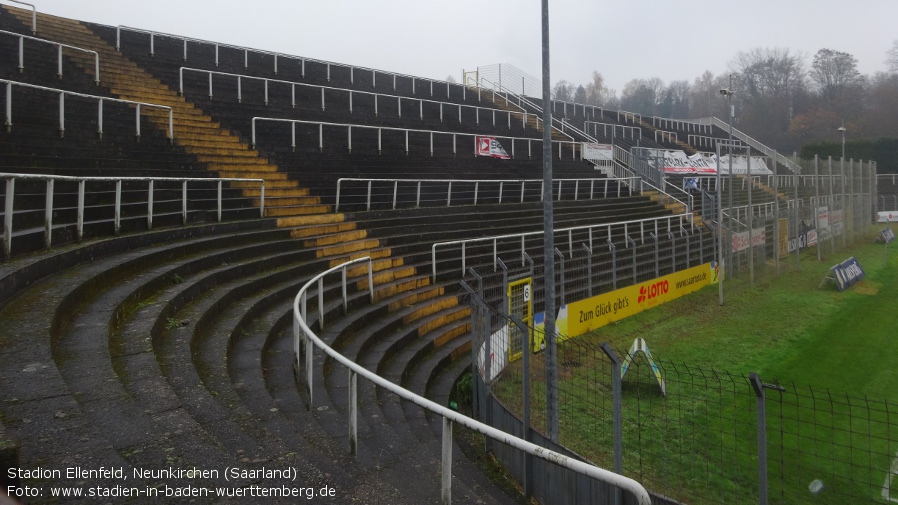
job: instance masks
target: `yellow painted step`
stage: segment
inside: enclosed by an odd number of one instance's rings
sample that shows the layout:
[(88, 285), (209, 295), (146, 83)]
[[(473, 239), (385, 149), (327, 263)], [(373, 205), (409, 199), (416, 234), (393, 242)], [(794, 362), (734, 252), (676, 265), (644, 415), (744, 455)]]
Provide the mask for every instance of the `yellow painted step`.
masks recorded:
[(325, 246), (360, 240), (367, 238), (367, 230), (360, 230), (356, 229), (353, 230), (316, 237), (315, 238), (304, 241), (304, 246), (310, 248)]
[(277, 217), (292, 216), (312, 214), (321, 214), (330, 213), (332, 210), (332, 206), (328, 205), (308, 205), (304, 206), (280, 207), (272, 207), (266, 206), (265, 213), (267, 217)]
[(292, 227), (312, 225), (327, 224), (342, 222), (346, 219), (343, 213), (335, 213), (334, 214), (316, 215), (285, 217), (277, 219), (277, 227)]
[(380, 247), (379, 241), (375, 239), (367, 239), (354, 242), (344, 243), (319, 249), (316, 253), (316, 257), (321, 258), (337, 255), (344, 255), (349, 253), (363, 251), (369, 249), (376, 249)]

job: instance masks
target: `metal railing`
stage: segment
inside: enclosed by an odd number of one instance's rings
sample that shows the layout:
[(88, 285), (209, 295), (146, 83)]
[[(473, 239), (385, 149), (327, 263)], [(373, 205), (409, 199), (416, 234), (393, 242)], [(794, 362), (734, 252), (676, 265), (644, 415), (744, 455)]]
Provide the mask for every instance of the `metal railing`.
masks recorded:
[(462, 122), (462, 109), (471, 109), (475, 111), (476, 123), (480, 124), (480, 111), (492, 112), (493, 127), (496, 125), (496, 111), (507, 115), (509, 128), (511, 128), (512, 117), (521, 115), (522, 127), (526, 128), (528, 117), (533, 117), (534, 115), (525, 111), (518, 113), (504, 109), (485, 107), (456, 103), (371, 92), (282, 80), (186, 67), (180, 67), (179, 74), (179, 93), (184, 96), (184, 71), (208, 74), (208, 97), (213, 98), (213, 75), (233, 77), (237, 78), (237, 88), (238, 102), (242, 102), (243, 95), (242, 86), (242, 79), (264, 81), (264, 102), (267, 106), (269, 102), (269, 83), (287, 84), (291, 86), (291, 107), (295, 107), (297, 103), (295, 93), (297, 86), (321, 90), (321, 110), (326, 110), (325, 91), (348, 94), (349, 112), (353, 112), (353, 94), (365, 95), (374, 97), (374, 114), (378, 116), (378, 98), (387, 98), (397, 100), (399, 117), (402, 117), (402, 100), (419, 102), (419, 118), (424, 119), (423, 104), (426, 102), (440, 106), (440, 121), (444, 121), (443, 106), (457, 107), (459, 122)]
[(168, 111), (168, 127), (167, 136), (168, 140), (173, 140), (173, 119), (172, 108), (164, 105), (91, 95), (13, 81), (0, 78), (0, 82), (6, 83), (6, 100), (5, 125), (8, 131), (13, 127), (12, 114), (12, 86), (18, 86), (58, 93), (59, 97), (59, 130), (61, 137), (65, 130), (65, 96), (69, 95), (98, 100), (97, 132), (101, 137), (103, 133), (103, 101), (131, 104), (136, 106), (135, 118), (136, 130), (136, 135), (139, 139), (141, 134), (140, 117), (141, 107), (159, 108)]
[(24, 69), (24, 39), (31, 40), (57, 46), (58, 52), (57, 74), (60, 79), (63, 75), (63, 47), (87, 53), (93, 54), (94, 58), (95, 76), (95, 83), (99, 86), (100, 78), (100, 72), (99, 57), (96, 51), (85, 49), (79, 47), (39, 38), (8, 31), (0, 30), (0, 34), (11, 35), (19, 38), (18, 50), (19, 62), (17, 67), (21, 73)]
[(30, 7), (32, 11), (32, 24), (31, 31), (32, 29), (32, 34), (36, 34), (36, 13), (37, 15), (36, 7), (32, 4), (28, 3), (18, 0), (3, 0), (21, 5), (25, 5)]
[(293, 305), (293, 326), (294, 348), (297, 370), (301, 370), (301, 343), (305, 350), (305, 361), (310, 411), (313, 407), (313, 354), (315, 348), (320, 348), (327, 356), (348, 369), (348, 434), (350, 451), (353, 455), (358, 456), (358, 380), (359, 376), (401, 398), (442, 417), (441, 503), (448, 505), (451, 501), (452, 469), (452, 431), (454, 423), (464, 426), (496, 441), (513, 447), (530, 455), (634, 494), (639, 505), (650, 505), (650, 497), (644, 487), (635, 480), (574, 459), (524, 440), (499, 430), (431, 401), (385, 379), (350, 360), (323, 342), (309, 327), (306, 317), (306, 304), (309, 291), (316, 285), (319, 311), (319, 328), (324, 328), (324, 277), (338, 271), (342, 274), (342, 296), (344, 312), (348, 306), (347, 281), (347, 267), (367, 261), (369, 300), (374, 301), (374, 291), (370, 256), (339, 265), (317, 275), (303, 286), (296, 295)]
[(417, 79), (418, 80), (430, 83), (430, 95), (434, 94), (434, 84), (445, 84), (447, 97), (450, 97), (451, 85), (461, 89), (464, 94), (464, 87), (460, 84), (437, 80), (424, 78), (393, 72), (387, 72), (365, 67), (344, 65), (321, 60), (235, 45), (161, 32), (119, 25), (116, 29), (116, 50), (121, 50), (121, 31), (127, 31), (146, 34), (150, 35), (150, 55), (155, 55), (155, 37), (158, 36), (176, 39), (183, 41), (183, 60), (188, 61), (187, 53), (188, 42), (211, 45), (215, 47), (215, 65), (219, 66), (219, 48), (227, 48), (240, 50), (244, 52), (244, 68), (249, 68), (249, 57), (250, 53), (273, 56), (273, 73), (278, 74), (278, 58), (300, 61), (302, 75), (305, 76), (305, 65), (306, 61), (324, 64), (327, 68), (327, 80), (330, 81), (330, 66), (348, 67), (350, 71), (350, 82), (354, 83), (354, 69), (372, 72), (372, 86), (376, 85), (376, 77), (378, 72), (392, 77), (394, 91), (396, 87), (396, 77), (412, 79), (412, 92), (415, 93)]
[[(352, 148), (352, 128), (378, 130), (378, 152), (382, 151), (382, 131), (396, 131), (405, 133), (405, 152), (409, 153), (409, 133), (421, 133), (429, 135), (430, 156), (434, 155), (433, 140), (434, 134), (451, 136), (453, 140), (453, 154), (457, 154), (457, 137), (475, 137), (487, 135), (498, 138), (511, 140), (510, 157), (515, 158), (515, 141), (525, 141), (527, 145), (528, 157), (532, 156), (532, 143), (542, 146), (542, 140), (536, 138), (470, 133), (462, 133), (434, 130), (414, 129), (328, 122), (260, 117), (252, 117), (251, 142), (252, 148), (256, 149), (256, 121), (291, 123), (291, 147), (294, 151), (296, 147), (296, 124), (319, 125), (319, 137), (318, 148), (323, 150), (324, 126), (347, 127), (347, 147), (350, 152)], [(580, 142), (568, 141), (553, 141), (558, 147), (558, 155), (559, 159), (563, 158), (562, 146), (567, 145), (571, 147), (571, 158), (576, 159)]]
[[(506, 185), (520, 187), (518, 203), (523, 203), (525, 199), (525, 190), (528, 183), (540, 191), (539, 201), (543, 201), (544, 197), (543, 179), (403, 179), (381, 178), (339, 178), (337, 184), (335, 211), (339, 211), (343, 184), (351, 182), (359, 182), (366, 183), (366, 210), (371, 210), (372, 196), (372, 187), (374, 183), (391, 183), (392, 191), (391, 205), (393, 209), (397, 208), (399, 183), (414, 183), (416, 190), (415, 208), (421, 205), (421, 196), (422, 184), (440, 185), (445, 184), (447, 188), (445, 194), (446, 206), (452, 206), (453, 184), (474, 184), (473, 205), (478, 205), (481, 184), (487, 185), (498, 186), (498, 203), (502, 203)], [(587, 199), (593, 199), (597, 195), (602, 198), (607, 198), (609, 191), (609, 183), (618, 181), (611, 178), (582, 178), (578, 179), (552, 179), (558, 183), (556, 200), (561, 200), (564, 183), (573, 183), (573, 200), (579, 200), (580, 187), (581, 183), (589, 185), (589, 194)], [(632, 195), (635, 184), (640, 178), (634, 177), (622, 182), (630, 182), (626, 185), (628, 195)], [(596, 192), (597, 182), (599, 187)]]
[[(734, 138), (737, 138), (749, 146), (761, 152), (765, 155), (774, 159), (776, 163), (782, 164), (797, 174), (801, 174), (801, 167), (791, 160), (767, 146), (737, 129), (732, 129)], [(724, 130), (728, 130), (731, 126), (723, 121), (715, 117), (711, 117), (698, 120), (699, 123), (706, 123), (715, 126)]]
[(82, 177), (51, 175), (17, 174), (0, 173), (0, 179), (5, 180), (5, 196), (3, 242), (4, 257), (8, 260), (11, 254), (13, 227), (15, 185), (16, 179), (46, 181), (46, 187), (44, 211), (44, 244), (48, 249), (52, 244), (53, 217), (58, 208), (54, 208), (54, 190), (55, 182), (60, 181), (74, 182), (78, 183), (77, 202), (76, 235), (77, 240), (82, 240), (85, 220), (85, 195), (87, 182), (115, 182), (114, 232), (117, 236), (121, 230), (122, 183), (130, 181), (148, 182), (147, 195), (147, 228), (152, 230), (154, 210), (154, 182), (178, 182), (182, 183), (181, 212), (183, 225), (187, 225), (188, 203), (187, 192), (189, 183), (217, 183), (217, 220), (222, 221), (222, 182), (260, 182), (260, 217), (264, 217), (265, 184), (263, 179), (241, 178), (182, 178), (160, 177)]
[[(636, 220), (622, 221), (592, 225), (555, 229), (556, 234), (567, 234), (568, 251), (571, 256), (574, 250), (574, 240), (573, 236), (575, 232), (588, 234), (585, 242), (590, 249), (594, 248), (595, 235), (603, 236), (608, 240), (613, 240), (614, 231), (620, 231), (628, 240), (627, 248), (629, 248), (630, 233), (636, 233), (641, 243), (645, 241), (647, 233), (652, 232), (657, 236), (660, 231), (677, 231), (687, 225), (692, 226), (693, 216), (690, 212), (681, 214)], [(467, 268), (467, 248), (472, 245), (492, 244), (492, 264), (495, 265), (498, 258), (498, 247), (500, 241), (510, 242), (515, 241), (520, 241), (520, 250), (522, 258), (526, 248), (525, 244), (528, 237), (540, 237), (544, 235), (544, 231), (529, 232), (467, 239), (443, 242), (433, 244), (431, 253), (432, 271), (432, 280), (436, 282), (438, 273), (437, 250), (459, 245), (461, 264), (460, 272), (463, 276)]]
[[(478, 84), (478, 89), (483, 88), (493, 90), (494, 94), (496, 92), (504, 93), (505, 100), (508, 100), (507, 96), (510, 95), (518, 100), (518, 106), (525, 110), (522, 106), (527, 105), (537, 112), (535, 115), (540, 119), (538, 121), (542, 122), (542, 107), (523, 96), (517, 95), (512, 91), (505, 89), (501, 85), (490, 82), (483, 77)], [(585, 134), (576, 128), (553, 116), (553, 130), (573, 140), (573, 137), (563, 131), (567, 128), (574, 130), (579, 133)], [(484, 86), (484, 83), (489, 84), (489, 86)], [(555, 123), (559, 124), (556, 127)]]
[(598, 131), (599, 127), (602, 127), (604, 137), (608, 137), (609, 127), (611, 134), (611, 138), (616, 138), (618, 129), (622, 132), (621, 137), (625, 139), (627, 138), (627, 132), (629, 132), (629, 138), (634, 141), (638, 137), (642, 137), (642, 131), (641, 127), (626, 126), (617, 124), (591, 121), (584, 121), (584, 129), (588, 134), (591, 128), (593, 136), (598, 135)]

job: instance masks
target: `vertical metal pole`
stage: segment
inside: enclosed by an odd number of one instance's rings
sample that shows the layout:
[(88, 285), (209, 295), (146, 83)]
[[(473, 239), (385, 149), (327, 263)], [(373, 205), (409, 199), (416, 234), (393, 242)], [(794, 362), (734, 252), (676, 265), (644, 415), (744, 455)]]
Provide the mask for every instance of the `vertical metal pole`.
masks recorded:
[(452, 421), (443, 416), (442, 429), (442, 482), (441, 503), (444, 505), (449, 505), (451, 501), (452, 465), (452, 431), (453, 425)]
[(757, 373), (752, 372), (749, 376), (752, 387), (756, 395), (757, 433), (758, 475), (758, 501), (759, 505), (767, 505), (768, 501), (767, 460), (766, 414), (766, 402), (764, 386), (761, 381)]
[(187, 224), (187, 182), (185, 179), (182, 183), (182, 224), (185, 225)]
[(116, 180), (115, 193), (114, 221), (114, 231), (115, 235), (119, 235), (121, 228), (121, 201), (122, 183), (121, 179)]
[(50, 248), (52, 244), (53, 205), (54, 187), (54, 179), (48, 179), (46, 182), (45, 218), (45, 231), (44, 235), (45, 247)]
[(11, 257), (11, 245), (13, 218), (13, 206), (15, 179), (13, 178), (6, 179), (5, 190), (5, 201), (4, 224), (3, 244), (4, 246), (4, 259), (7, 260)]
[(800, 181), (800, 177), (798, 173), (795, 173), (793, 180), (794, 184), (793, 194), (794, 198), (793, 212), (794, 216), (794, 229), (796, 240), (795, 246), (796, 268), (800, 270), (800, 238), (798, 234), (800, 221), (799, 202), (799, 198), (798, 189)]
[(348, 369), (349, 377), (348, 406), (349, 408), (348, 413), (349, 441), (350, 455), (358, 457), (358, 411), (357, 388), (357, 383), (358, 379), (357, 374), (352, 369)]
[(754, 288), (754, 255), (755, 251), (753, 241), (753, 219), (752, 198), (753, 180), (751, 172), (751, 156), (750, 149), (746, 149), (747, 183), (747, 192), (748, 212), (747, 217), (749, 246), (748, 251), (750, 286)]
[(65, 93), (60, 91), (59, 98), (59, 131), (60, 137), (63, 137), (65, 128), (64, 124), (65, 120)]
[(219, 223), (222, 219), (222, 191), (223, 181), (219, 180), (217, 184), (217, 220)]
[[(557, 352), (555, 328), (555, 277), (553, 256), (555, 247), (554, 241), (553, 202), (552, 196), (543, 199), (544, 256), (545, 330), (547, 374), (546, 393), (547, 424), (548, 438), (556, 443), (558, 439), (557, 360)], [(552, 195), (552, 140), (551, 133), (552, 117), (551, 108), (547, 105), (551, 102), (549, 23), (549, 9), (548, 0), (541, 0), (542, 16), (542, 71), (543, 125), (543, 194)]]
[[(622, 385), (621, 371), (622, 365), (620, 358), (614, 350), (606, 343), (602, 343), (601, 348), (609, 358), (612, 364), (612, 385), (613, 411), (613, 447), (614, 471), (619, 474), (623, 475), (622, 461), (623, 457)], [(618, 505), (621, 501), (621, 496), (620, 489), (616, 487), (614, 503)]]
[(154, 181), (150, 179), (148, 186), (148, 199), (147, 222), (147, 229), (151, 231), (153, 224), (153, 205)]
[(84, 213), (85, 195), (85, 189), (86, 181), (82, 179), (78, 183), (78, 199), (77, 206), (78, 204), (77, 215), (77, 240), (80, 242), (83, 238)]
[(780, 259), (779, 254), (780, 244), (779, 221), (780, 217), (779, 194), (778, 187), (777, 158), (775, 150), (772, 158), (772, 162), (774, 170), (773, 182), (774, 202), (774, 224), (773, 228), (774, 232), (774, 253), (775, 271), (778, 276), (780, 273)]
[(846, 247), (847, 241), (846, 236), (847, 232), (846, 221), (846, 216), (847, 212), (845, 203), (846, 199), (845, 188), (845, 175), (844, 171), (845, 159), (845, 149), (844, 130), (842, 136), (842, 156), (840, 160), (840, 191), (841, 195), (840, 200), (841, 214), (840, 227), (841, 225), (842, 244), (843, 248)]
[(820, 195), (819, 186), (820, 182), (819, 171), (819, 156), (815, 153), (814, 160), (814, 175), (815, 197), (815, 205), (812, 206), (812, 210), (814, 218), (815, 228), (817, 235), (817, 253), (818, 261), (822, 261), (822, 242), (820, 234), (821, 231), (819, 225), (818, 219), (819, 215), (818, 208), (820, 204)]

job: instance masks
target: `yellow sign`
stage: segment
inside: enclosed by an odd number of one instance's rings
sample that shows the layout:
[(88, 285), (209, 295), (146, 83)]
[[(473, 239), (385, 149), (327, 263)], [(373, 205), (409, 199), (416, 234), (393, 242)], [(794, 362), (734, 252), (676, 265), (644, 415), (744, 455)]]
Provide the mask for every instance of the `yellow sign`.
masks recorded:
[(711, 262), (631, 286), (623, 288), (587, 299), (567, 304), (566, 323), (566, 337), (575, 337), (688, 294), (712, 283), (716, 278), (714, 267)]
[(779, 257), (781, 258), (785, 257), (789, 255), (789, 220), (785, 218), (780, 218), (778, 228), (779, 232)]
[[(518, 316), (522, 321), (526, 327), (530, 328), (532, 320), (532, 279), (528, 277), (514, 282), (509, 283), (507, 289), (507, 300), (510, 314)], [(514, 323), (509, 323), (508, 342), (507, 348), (509, 361), (513, 361), (520, 357), (521, 353), (521, 345), (522, 339), (521, 331)], [(534, 344), (530, 338), (531, 346)]]

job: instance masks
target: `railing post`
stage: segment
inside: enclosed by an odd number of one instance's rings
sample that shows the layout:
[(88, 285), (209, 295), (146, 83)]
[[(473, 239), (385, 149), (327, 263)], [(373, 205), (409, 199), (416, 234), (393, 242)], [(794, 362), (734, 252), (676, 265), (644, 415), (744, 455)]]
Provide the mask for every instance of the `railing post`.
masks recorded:
[(324, 312), (324, 293), (323, 278), (318, 278), (318, 299), (319, 321), (319, 329), (323, 331), (325, 327)]
[(141, 135), (140, 126), (140, 111), (141, 105), (137, 103), (136, 108), (135, 116), (136, 132), (136, 138), (138, 143)]
[[(623, 475), (623, 470), (622, 466), (623, 456), (622, 385), (621, 371), (622, 365), (621, 359), (610, 345), (606, 343), (602, 343), (600, 347), (605, 353), (611, 361), (612, 365), (613, 432), (613, 448), (614, 470), (617, 473)], [(621, 494), (619, 488), (615, 488), (614, 492), (615, 496), (614, 503), (618, 505), (621, 501)]]
[(101, 98), (98, 102), (98, 140), (102, 140), (103, 132), (103, 101)]
[(6, 131), (9, 132), (11, 131), (12, 123), (12, 83), (8, 81), (6, 88), (6, 108), (5, 121)]
[(9, 260), (11, 253), (11, 246), (13, 219), (13, 206), (15, 179), (13, 178), (6, 179), (5, 190), (5, 202), (4, 225), (3, 243), (4, 247), (4, 259)]
[(442, 480), (441, 501), (442, 505), (449, 505), (451, 501), (452, 465), (452, 436), (453, 423), (447, 418), (443, 416), (442, 423)]
[(114, 218), (114, 233), (117, 237), (120, 233), (121, 229), (121, 202), (122, 180), (120, 179), (116, 181), (115, 197)]
[(757, 373), (752, 372), (749, 376), (750, 383), (756, 395), (757, 448), (758, 464), (758, 501), (759, 505), (767, 505), (768, 501), (767, 458), (766, 414), (766, 402), (765, 387)]
[(265, 182), (262, 178), (260, 186), (260, 218), (264, 218), (265, 214)]
[(65, 93), (60, 91), (59, 98), (59, 133), (60, 137), (64, 137), (64, 132), (65, 128), (64, 124), (65, 120)]
[(223, 181), (219, 180), (217, 183), (217, 221), (221, 223), (222, 217), (222, 201)]
[(344, 266), (341, 270), (341, 288), (343, 307), (344, 315), (348, 313), (348, 308), (347, 285), (347, 276), (346, 267)]
[(187, 179), (182, 182), (182, 224), (185, 225), (187, 224)]
[(62, 44), (58, 44), (58, 55), (57, 76), (60, 80), (63, 76), (63, 48)]
[(150, 179), (148, 186), (148, 203), (147, 220), (147, 224), (148, 230), (151, 230), (153, 225), (153, 205), (154, 181)]
[(348, 409), (349, 449), (352, 456), (358, 457), (358, 415), (357, 384), (358, 380), (357, 373), (348, 368), (349, 379), (348, 384)]
[(83, 238), (84, 213), (85, 195), (85, 189), (86, 181), (82, 179), (78, 183), (78, 199), (77, 206), (78, 204), (77, 215), (77, 240), (80, 242)]
[(54, 179), (48, 179), (46, 182), (45, 218), (45, 222), (44, 224), (45, 228), (44, 237), (45, 247), (50, 248), (52, 243), (53, 208), (54, 184)]
[(587, 255), (588, 294), (590, 298), (593, 296), (593, 277), (592, 254), (592, 249), (586, 244), (581, 244), (583, 248)]
[(395, 211), (397, 205), (398, 185), (398, 180), (394, 181), (393, 190), (392, 207)]

